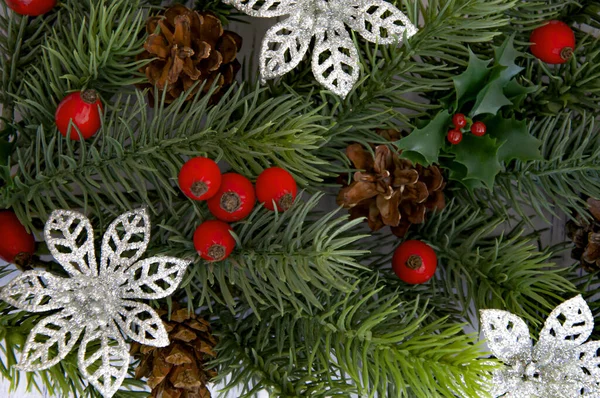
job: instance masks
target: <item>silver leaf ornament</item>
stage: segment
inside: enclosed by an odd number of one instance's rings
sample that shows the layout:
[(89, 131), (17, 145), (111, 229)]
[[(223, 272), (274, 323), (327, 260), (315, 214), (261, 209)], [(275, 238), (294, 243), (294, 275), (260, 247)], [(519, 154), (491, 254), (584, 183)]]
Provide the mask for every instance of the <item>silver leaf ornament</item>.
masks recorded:
[(506, 365), (493, 375), (491, 393), (494, 397), (517, 398), (600, 398), (600, 342), (586, 342), (592, 332), (594, 324), (593, 316), (586, 302), (580, 295), (563, 303), (553, 310), (547, 319), (535, 347), (529, 336), (529, 331), (524, 321), (515, 315), (502, 310), (481, 310), (481, 328), (491, 352)]
[(70, 278), (64, 278), (39, 270), (25, 272), (4, 286), (0, 292), (0, 298), (17, 308), (31, 312), (59, 311), (45, 318), (34, 327), (28, 336), (18, 368), (27, 371), (43, 370), (55, 365), (73, 349), (79, 337), (83, 335), (78, 354), (78, 365), (83, 375), (104, 397), (112, 397), (121, 385), (127, 373), (130, 357), (123, 335), (146, 345), (161, 347), (169, 345), (168, 335), (157, 313), (148, 305), (134, 300), (139, 299), (157, 299), (169, 296), (179, 285), (190, 262), (182, 259), (167, 257), (156, 257), (140, 260), (147, 247), (150, 236), (150, 221), (145, 208), (122, 214), (108, 228), (103, 238), (100, 253), (100, 265), (96, 260), (93, 231), (90, 221), (80, 213), (63, 210), (54, 211), (45, 225), (45, 238), (52, 255), (68, 274)]
[(346, 27), (355, 31), (368, 41), (381, 44), (401, 43), (404, 37), (409, 38), (417, 33), (417, 28), (399, 9), (384, 0), (223, 0), (224, 3), (231, 5), (250, 16), (267, 18), (288, 16), (269, 30), (263, 41), (260, 56), (260, 71), (263, 81), (283, 76), (297, 66), (307, 53), (312, 37), (316, 38), (312, 61), (313, 74), (319, 83), (339, 96), (346, 97), (359, 78), (359, 56), (352, 39)]

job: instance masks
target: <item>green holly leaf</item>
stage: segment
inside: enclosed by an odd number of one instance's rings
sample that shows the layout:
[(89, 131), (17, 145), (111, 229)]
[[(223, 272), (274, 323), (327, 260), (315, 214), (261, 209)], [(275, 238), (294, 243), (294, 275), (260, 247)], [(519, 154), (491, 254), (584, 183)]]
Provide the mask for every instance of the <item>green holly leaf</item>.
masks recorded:
[(487, 128), (487, 134), (501, 144), (498, 151), (498, 160), (502, 162), (507, 162), (511, 160), (516, 159), (523, 161), (534, 160), (539, 160), (543, 158), (540, 151), (541, 141), (529, 134), (526, 122), (513, 119), (507, 119), (497, 116), (486, 121)]
[(503, 67), (502, 71), (496, 71), (494, 78), (500, 81), (500, 84), (504, 86), (514, 77), (518, 75), (524, 68), (517, 65), (515, 59), (524, 55), (514, 48), (514, 35), (504, 41), (504, 43), (499, 47), (494, 47), (495, 59), (495, 64)]
[(450, 163), (446, 165), (450, 172), (449, 175), (449, 179), (458, 182), (471, 192), (479, 188), (485, 188), (485, 186), (480, 180), (476, 179), (467, 179), (468, 169), (463, 165), (455, 161), (451, 161)]
[(432, 121), (422, 128), (416, 129), (409, 135), (396, 142), (397, 147), (402, 150), (401, 157), (422, 165), (427, 166), (438, 161), (439, 153), (444, 143), (444, 140), (447, 133), (448, 127), (451, 121), (451, 117), (448, 111), (442, 111), (437, 114)]
[(463, 104), (475, 98), (480, 89), (485, 83), (489, 75), (491, 70), (488, 66), (492, 60), (480, 60), (469, 47), (469, 62), (466, 70), (462, 74), (452, 78), (456, 92), (456, 110), (459, 111)]
[(501, 171), (502, 166), (498, 158), (499, 145), (496, 139), (492, 138), (488, 135), (482, 137), (478, 137), (470, 134), (466, 134), (461, 143), (452, 147), (450, 153), (455, 154), (455, 161), (465, 166), (467, 170), (464, 180), (478, 180), (482, 182), (490, 189), (493, 187), (496, 175)]
[(528, 95), (536, 92), (539, 88), (539, 86), (535, 86), (525, 87), (518, 83), (516, 79), (513, 79), (505, 85), (504, 92), (505, 96), (512, 102), (514, 107), (517, 108), (521, 107)]
[(470, 114), (472, 118), (481, 114), (489, 114), (496, 115), (500, 109), (504, 106), (513, 104), (506, 96), (504, 92), (504, 85), (500, 79), (496, 79), (486, 84), (486, 86), (482, 88), (478, 95), (475, 103)]

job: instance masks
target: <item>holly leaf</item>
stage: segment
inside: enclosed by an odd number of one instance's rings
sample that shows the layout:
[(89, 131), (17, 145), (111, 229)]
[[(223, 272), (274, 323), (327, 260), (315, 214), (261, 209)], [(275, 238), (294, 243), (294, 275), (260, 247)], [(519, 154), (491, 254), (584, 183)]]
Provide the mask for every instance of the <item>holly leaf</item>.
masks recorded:
[(449, 179), (458, 182), (471, 192), (479, 188), (485, 188), (485, 186), (480, 180), (476, 179), (467, 179), (468, 170), (467, 170), (466, 166), (455, 161), (451, 161), (447, 166), (450, 172), (449, 175)]
[(504, 106), (513, 104), (506, 96), (504, 93), (504, 85), (500, 79), (496, 79), (486, 84), (477, 95), (477, 98), (470, 114), (472, 118), (481, 114), (489, 114), (496, 115), (500, 109)]
[(448, 111), (440, 111), (427, 125), (420, 129), (416, 129), (409, 135), (396, 142), (397, 147), (402, 150), (401, 157), (422, 165), (427, 166), (438, 161), (439, 153), (443, 145), (446, 134), (451, 121), (451, 117)]
[(455, 161), (465, 166), (467, 170), (464, 180), (476, 179), (482, 182), (490, 189), (493, 187), (496, 175), (501, 171), (502, 166), (498, 158), (498, 151), (500, 146), (496, 139), (492, 138), (488, 135), (480, 137), (469, 134), (464, 136), (463, 141), (459, 144), (452, 147), (449, 152), (455, 154)]
[(529, 134), (526, 121), (519, 121), (514, 118), (510, 119), (504, 119), (500, 115), (485, 121), (488, 128), (487, 133), (490, 137), (495, 138), (500, 145), (498, 152), (498, 160), (502, 162), (507, 162), (511, 160), (516, 159), (523, 161), (534, 160), (540, 160), (543, 158), (540, 151), (541, 141)]
[(521, 57), (523, 54), (514, 48), (514, 35), (505, 40), (503, 44), (498, 47), (494, 47), (495, 59), (495, 64), (503, 67), (502, 71), (497, 71), (494, 78), (498, 80), (502, 86), (506, 85), (511, 79), (519, 74), (524, 68), (517, 65), (516, 62), (516, 58)]
[(452, 78), (456, 92), (456, 109), (459, 111), (463, 104), (475, 98), (480, 89), (485, 83), (491, 70), (488, 66), (492, 60), (480, 60), (469, 47), (469, 60), (467, 68), (462, 74)]
[(536, 92), (539, 88), (539, 86), (534, 86), (526, 87), (518, 83), (516, 79), (513, 79), (505, 85), (504, 92), (505, 96), (512, 102), (514, 107), (517, 108), (521, 107), (528, 95)]

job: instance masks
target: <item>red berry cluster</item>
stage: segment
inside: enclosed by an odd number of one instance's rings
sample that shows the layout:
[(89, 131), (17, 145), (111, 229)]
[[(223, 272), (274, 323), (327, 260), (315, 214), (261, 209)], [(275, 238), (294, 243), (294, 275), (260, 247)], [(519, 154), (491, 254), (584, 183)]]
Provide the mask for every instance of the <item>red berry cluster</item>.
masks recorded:
[(290, 208), (297, 196), (297, 185), (292, 175), (285, 170), (277, 167), (268, 168), (261, 173), (256, 182), (256, 187), (245, 177), (236, 173), (228, 173), (222, 174), (217, 164), (213, 160), (202, 157), (197, 157), (186, 162), (181, 169), (178, 177), (179, 187), (185, 195), (194, 200), (201, 201), (205, 200), (211, 213), (218, 219), (206, 221), (197, 227), (193, 238), (195, 247), (201, 257), (208, 261), (220, 261), (226, 259), (231, 253), (235, 245), (235, 240), (231, 234), (232, 228), (226, 223), (239, 221), (249, 216), (258, 200), (266, 209), (284, 211)]
[(453, 116), (452, 120), (454, 127), (454, 129), (449, 130), (447, 136), (448, 141), (453, 145), (457, 145), (462, 141), (463, 137), (463, 132), (470, 130), (473, 135), (481, 137), (486, 133), (487, 129), (486, 125), (480, 121), (473, 122), (469, 119), (462, 113), (458, 113)]

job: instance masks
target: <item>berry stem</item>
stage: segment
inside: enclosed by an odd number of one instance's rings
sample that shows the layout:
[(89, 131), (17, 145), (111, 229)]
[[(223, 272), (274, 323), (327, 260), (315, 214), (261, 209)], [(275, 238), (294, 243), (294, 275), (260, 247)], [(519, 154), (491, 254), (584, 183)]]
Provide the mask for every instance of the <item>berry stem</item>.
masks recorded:
[(421, 256), (415, 255), (411, 255), (406, 262), (406, 266), (411, 269), (413, 270), (417, 270), (423, 266), (423, 261)]
[(93, 104), (97, 101), (99, 97), (97, 92), (93, 89), (89, 89), (84, 91), (81, 95), (82, 100), (87, 103), (89, 104)]
[(285, 211), (287, 211), (293, 205), (294, 199), (293, 195), (289, 193), (286, 193), (286, 194), (282, 196), (278, 202), (278, 206), (280, 210)]
[(209, 249), (207, 254), (210, 257), (215, 261), (219, 261), (223, 259), (225, 256), (226, 252), (226, 248), (223, 246), (219, 244), (213, 244)]
[(235, 192), (230, 191), (223, 194), (220, 203), (221, 208), (227, 212), (232, 213), (240, 209), (242, 203), (239, 195)]
[(570, 47), (566, 47), (562, 49), (560, 55), (562, 59), (566, 61), (570, 59), (572, 56), (574, 52), (574, 49)]
[(193, 195), (197, 197), (201, 197), (203, 195), (208, 191), (208, 187), (204, 182), (200, 181), (196, 181), (191, 185), (190, 190)]

